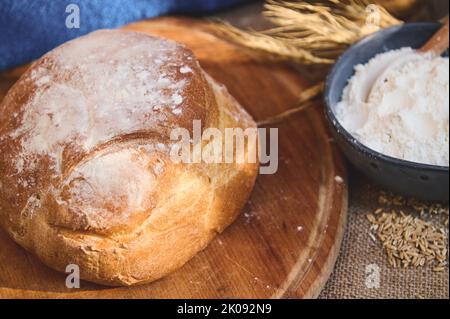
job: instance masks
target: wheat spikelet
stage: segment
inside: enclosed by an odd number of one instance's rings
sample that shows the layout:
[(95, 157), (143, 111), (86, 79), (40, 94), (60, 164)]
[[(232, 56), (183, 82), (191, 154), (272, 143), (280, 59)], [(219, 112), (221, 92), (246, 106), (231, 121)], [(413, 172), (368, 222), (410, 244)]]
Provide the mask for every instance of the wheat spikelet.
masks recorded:
[(266, 0), (264, 15), (275, 25), (272, 29), (261, 31), (245, 31), (224, 23), (217, 26), (218, 32), (230, 40), (248, 48), (261, 52), (271, 58), (286, 60), (300, 64), (332, 64), (335, 60), (348, 46), (379, 29), (402, 23), (388, 13), (384, 8), (378, 6), (377, 13), (378, 25), (366, 23), (368, 16), (368, 2), (364, 0), (292, 1), (282, 0)]

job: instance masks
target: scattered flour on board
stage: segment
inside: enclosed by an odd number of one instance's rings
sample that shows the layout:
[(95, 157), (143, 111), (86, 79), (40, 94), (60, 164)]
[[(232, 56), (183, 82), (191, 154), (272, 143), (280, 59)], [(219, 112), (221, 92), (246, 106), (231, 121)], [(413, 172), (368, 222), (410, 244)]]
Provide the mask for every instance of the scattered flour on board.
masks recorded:
[(339, 185), (340, 184), (344, 183), (344, 179), (340, 176), (335, 176), (335, 183), (336, 181)]

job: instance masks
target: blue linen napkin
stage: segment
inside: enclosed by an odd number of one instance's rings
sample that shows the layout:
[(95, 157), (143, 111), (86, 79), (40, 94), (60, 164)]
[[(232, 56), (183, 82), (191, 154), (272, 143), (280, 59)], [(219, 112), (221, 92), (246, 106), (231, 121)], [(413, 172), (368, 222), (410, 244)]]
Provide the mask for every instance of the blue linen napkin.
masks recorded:
[(94, 30), (104, 28), (116, 28), (131, 22), (171, 13), (178, 14), (203, 14), (252, 0), (0, 0), (0, 70), (10, 68), (38, 58), (53, 48), (69, 40), (88, 33)]

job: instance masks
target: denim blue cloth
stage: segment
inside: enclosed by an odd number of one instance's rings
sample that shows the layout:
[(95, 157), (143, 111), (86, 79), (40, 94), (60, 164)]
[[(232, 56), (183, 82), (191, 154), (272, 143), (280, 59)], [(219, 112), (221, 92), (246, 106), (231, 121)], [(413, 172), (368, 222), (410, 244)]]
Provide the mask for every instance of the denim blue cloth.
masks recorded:
[[(0, 0), (0, 70), (10, 68), (38, 58), (48, 51), (62, 43), (100, 28), (115, 28), (134, 21), (158, 16), (170, 13), (179, 14), (203, 14), (252, 0)], [(79, 28), (68, 28), (65, 23), (68, 18), (71, 26), (76, 26), (76, 20), (71, 18), (77, 13), (71, 8), (71, 3), (79, 7)]]

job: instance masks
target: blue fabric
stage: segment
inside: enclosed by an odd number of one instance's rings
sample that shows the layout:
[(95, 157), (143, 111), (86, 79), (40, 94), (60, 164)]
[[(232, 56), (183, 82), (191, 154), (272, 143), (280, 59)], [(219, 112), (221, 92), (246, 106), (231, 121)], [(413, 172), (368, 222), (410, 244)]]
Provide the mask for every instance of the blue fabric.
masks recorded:
[[(252, 0), (0, 0), (0, 70), (16, 66), (38, 58), (51, 49), (69, 40), (88, 33), (94, 30), (104, 28), (115, 28), (134, 21), (170, 13), (189, 14), (202, 14)], [(79, 7), (80, 17), (79, 29), (66, 27), (66, 19), (73, 11), (66, 12), (66, 7), (71, 4), (75, 4)]]

